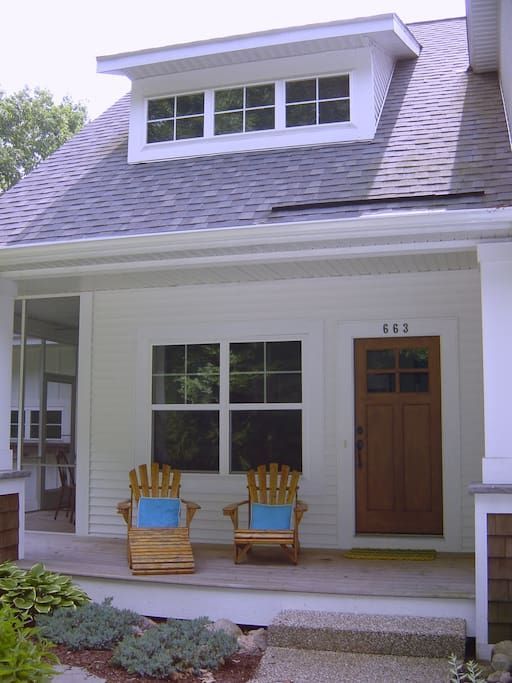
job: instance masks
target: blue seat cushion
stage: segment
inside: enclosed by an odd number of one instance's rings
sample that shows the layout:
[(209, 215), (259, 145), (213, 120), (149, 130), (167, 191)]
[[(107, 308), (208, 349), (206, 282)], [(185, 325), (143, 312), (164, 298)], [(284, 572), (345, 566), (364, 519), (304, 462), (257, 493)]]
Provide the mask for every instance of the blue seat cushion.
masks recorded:
[(251, 506), (251, 519), (250, 528), (264, 530), (289, 530), (291, 527), (292, 513), (292, 505), (288, 504), (282, 505), (253, 503)]
[(180, 512), (180, 498), (161, 498), (141, 497), (138, 504), (137, 525), (140, 528), (174, 528), (179, 526)]

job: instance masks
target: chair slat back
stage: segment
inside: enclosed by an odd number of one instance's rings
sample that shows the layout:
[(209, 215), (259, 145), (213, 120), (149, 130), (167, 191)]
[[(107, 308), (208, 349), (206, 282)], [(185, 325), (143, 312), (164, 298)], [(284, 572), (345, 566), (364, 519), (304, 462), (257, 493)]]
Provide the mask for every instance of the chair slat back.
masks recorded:
[(289, 504), (294, 502), (297, 495), (300, 476), (300, 472), (295, 470), (291, 471), (288, 465), (283, 465), (280, 471), (278, 463), (270, 463), (268, 469), (268, 473), (266, 465), (259, 465), (256, 471), (251, 469), (247, 473), (247, 484), (250, 503), (274, 504)]
[(151, 465), (151, 482), (149, 484), (148, 469), (146, 464), (140, 465), (137, 470), (133, 468), (129, 473), (129, 478), (132, 497), (137, 503), (141, 496), (148, 497), (179, 497), (180, 492), (181, 472), (177, 470), (172, 470), (168, 464), (164, 464), (161, 468), (157, 462)]

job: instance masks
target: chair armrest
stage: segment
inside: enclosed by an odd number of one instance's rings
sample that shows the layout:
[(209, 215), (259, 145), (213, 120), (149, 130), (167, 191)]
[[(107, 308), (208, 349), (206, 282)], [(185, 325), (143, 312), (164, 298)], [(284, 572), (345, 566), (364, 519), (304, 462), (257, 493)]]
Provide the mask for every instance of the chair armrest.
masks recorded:
[(300, 500), (299, 499), (296, 503), (295, 508), (295, 513), (296, 525), (297, 527), (301, 520), (304, 513), (308, 511), (308, 505), (304, 502)]
[(131, 504), (131, 501), (129, 499), (117, 502), (117, 513), (121, 515), (126, 523), (129, 524), (129, 520)]
[(238, 529), (238, 511), (240, 506), (247, 504), (249, 504), (249, 500), (245, 500), (235, 503), (229, 504), (223, 508), (223, 514), (230, 517), (233, 525), (234, 529)]
[(181, 501), (186, 507), (186, 526), (189, 527), (195, 514), (201, 507), (200, 505), (194, 502), (181, 499)]

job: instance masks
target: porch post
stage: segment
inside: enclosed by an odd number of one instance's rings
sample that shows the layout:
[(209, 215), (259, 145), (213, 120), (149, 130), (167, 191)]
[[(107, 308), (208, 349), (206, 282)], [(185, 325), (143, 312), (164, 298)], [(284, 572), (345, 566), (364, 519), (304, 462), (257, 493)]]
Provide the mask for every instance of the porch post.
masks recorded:
[(0, 280), (0, 471), (12, 470), (12, 455), (10, 447), (10, 420), (11, 398), (12, 360), (14, 301), (17, 291), (14, 282)]
[(13, 282), (5, 280), (0, 280), (0, 561), (21, 559), (24, 555), (24, 544), (25, 478), (29, 473), (13, 470), (12, 457), (10, 446), (10, 421), (11, 399), (12, 359), (14, 304), (17, 289)]
[(490, 657), (492, 645), (498, 641), (512, 638), (512, 627), (509, 616), (512, 609), (512, 415), (510, 396), (512, 385), (512, 242), (478, 245), (481, 280), (485, 446), (482, 464), (482, 483), (471, 485), (470, 490), (475, 496), (476, 607), (477, 655), (484, 657)]

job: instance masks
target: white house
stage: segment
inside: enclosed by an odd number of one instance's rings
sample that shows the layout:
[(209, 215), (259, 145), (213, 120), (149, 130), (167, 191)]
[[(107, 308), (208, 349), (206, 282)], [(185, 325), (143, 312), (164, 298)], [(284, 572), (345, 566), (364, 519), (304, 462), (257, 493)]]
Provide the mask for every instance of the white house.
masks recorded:
[[(405, 25), (393, 14), (99, 57), (98, 71), (129, 76), (133, 90), (0, 198), (1, 368), (10, 367), (14, 301), (27, 335), (43, 325), (51, 342), (55, 324), (70, 326), (63, 311), (79, 309), (76, 414), (77, 534), (110, 537), (125, 534), (114, 504), (126, 495), (128, 469), (141, 462), (169, 462), (183, 471), (183, 492), (203, 506), (193, 526), (193, 540), (226, 543), (232, 535), (221, 508), (241, 495), (244, 469), (263, 461), (281, 460), (302, 468), (301, 495), (310, 505), (302, 525), (302, 545), (321, 548), (386, 547), (477, 553), (477, 639), (482, 654), (493, 639), (512, 636), (492, 602), (510, 609), (510, 598), (487, 587), (512, 581), (512, 558), (493, 554), (512, 533), (512, 469), (507, 392), (512, 376), (508, 355), (512, 330), (512, 154), (507, 118), (512, 116), (511, 47), (503, 38), (511, 24), (511, 3), (468, 0), (468, 21), (462, 18)], [(9, 446), (10, 375), (0, 385), (2, 468), (11, 470)], [(493, 576), (493, 560), (508, 568), (503, 576)]]

